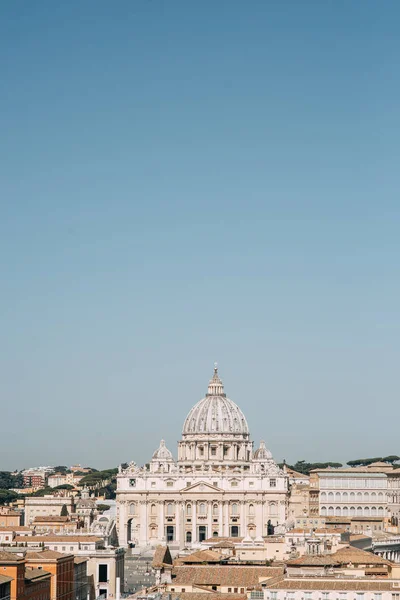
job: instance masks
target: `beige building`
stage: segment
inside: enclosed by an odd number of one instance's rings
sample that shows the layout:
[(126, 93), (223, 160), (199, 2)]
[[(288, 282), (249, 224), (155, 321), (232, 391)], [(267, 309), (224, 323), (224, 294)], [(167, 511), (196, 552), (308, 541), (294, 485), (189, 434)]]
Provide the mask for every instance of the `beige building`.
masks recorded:
[(7, 526), (20, 526), (21, 517), (21, 513), (14, 510), (10, 507), (6, 506), (0, 506), (0, 527)]
[(317, 485), (313, 488), (319, 492), (319, 515), (329, 517), (378, 517), (390, 519), (391, 515), (390, 506), (388, 499), (389, 479), (393, 482), (393, 468), (389, 463), (377, 462), (365, 467), (332, 469), (318, 469), (313, 472), (317, 479)]
[(27, 497), (25, 500), (25, 524), (29, 526), (33, 523), (34, 519), (39, 516), (61, 516), (62, 507), (66, 505), (69, 515), (75, 511), (74, 497), (66, 494), (64, 495), (58, 494), (60, 495), (48, 495), (41, 497)]
[(175, 460), (163, 441), (153, 455), (148, 467), (140, 468), (133, 462), (125, 470), (120, 467), (117, 479), (117, 520), (119, 543), (123, 546), (133, 543), (141, 547), (165, 542), (178, 548), (199, 543), (210, 537), (263, 537), (274, 530), (284, 532), (287, 518), (288, 474), (277, 465), (263, 441), (258, 449), (254, 451), (247, 422), (240, 408), (227, 397), (215, 365), (214, 374), (209, 384), (206, 396), (191, 409), (184, 422), (181, 440), (178, 445), (178, 461)]
[(56, 473), (49, 476), (47, 483), (49, 487), (54, 488), (61, 485), (68, 485), (77, 486), (84, 475), (76, 475), (73, 473)]

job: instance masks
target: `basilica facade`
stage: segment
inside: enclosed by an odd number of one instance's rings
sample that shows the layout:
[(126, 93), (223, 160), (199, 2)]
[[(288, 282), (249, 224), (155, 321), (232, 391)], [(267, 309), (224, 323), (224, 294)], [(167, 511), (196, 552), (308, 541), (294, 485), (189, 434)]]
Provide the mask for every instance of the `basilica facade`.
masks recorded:
[(254, 452), (246, 418), (238, 406), (226, 396), (216, 365), (213, 376), (209, 383), (207, 395), (191, 409), (184, 422), (181, 440), (178, 444), (178, 458), (177, 462), (162, 440), (147, 467), (139, 467), (133, 461), (125, 468), (120, 467), (117, 477), (117, 525), (120, 545), (124, 546), (133, 543), (141, 547), (166, 543), (179, 548), (193, 545), (211, 537), (261, 537), (284, 529), (287, 516), (288, 478), (286, 471), (279, 468), (263, 441)]

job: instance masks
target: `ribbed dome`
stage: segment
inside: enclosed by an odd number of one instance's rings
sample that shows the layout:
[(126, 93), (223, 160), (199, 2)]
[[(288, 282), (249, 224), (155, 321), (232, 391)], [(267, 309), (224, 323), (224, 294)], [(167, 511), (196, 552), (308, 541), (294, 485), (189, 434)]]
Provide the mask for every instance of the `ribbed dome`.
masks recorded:
[(254, 459), (257, 460), (271, 460), (272, 458), (272, 454), (269, 449), (267, 449), (264, 441), (261, 441), (260, 444), (259, 448), (254, 452)]
[(213, 378), (210, 380), (206, 397), (196, 404), (189, 413), (184, 423), (183, 430), (183, 435), (188, 434), (224, 434), (249, 435), (248, 425), (244, 415), (238, 406), (225, 395), (223, 385), (218, 375), (217, 365), (215, 366)]

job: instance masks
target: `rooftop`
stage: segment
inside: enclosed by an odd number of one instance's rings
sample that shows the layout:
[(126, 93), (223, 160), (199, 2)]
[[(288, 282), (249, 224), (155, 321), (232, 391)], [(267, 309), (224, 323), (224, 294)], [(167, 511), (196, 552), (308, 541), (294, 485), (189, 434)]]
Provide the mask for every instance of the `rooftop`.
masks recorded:
[(192, 584), (199, 585), (213, 585), (243, 587), (251, 587), (258, 586), (260, 582), (283, 574), (283, 567), (261, 567), (239, 565), (210, 566), (207, 565), (197, 566), (176, 566), (173, 570), (173, 578), (172, 583), (178, 585), (188, 585)]

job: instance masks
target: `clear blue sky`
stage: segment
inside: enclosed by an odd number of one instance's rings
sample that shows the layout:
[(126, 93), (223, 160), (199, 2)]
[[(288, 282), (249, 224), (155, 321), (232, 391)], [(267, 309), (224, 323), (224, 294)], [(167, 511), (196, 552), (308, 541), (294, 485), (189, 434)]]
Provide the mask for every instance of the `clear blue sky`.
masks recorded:
[(4, 0), (0, 5), (0, 266), (0, 392), (1, 404), (0, 469), (75, 462), (106, 468), (125, 460), (147, 461), (163, 436), (174, 454), (186, 413), (204, 395), (216, 360), (228, 395), (244, 410), (255, 442), (263, 438), (277, 459), (340, 460), (400, 452), (399, 438), (399, 184), (400, 6), (398, 1), (173, 0), (72, 0), (67, 2)]

